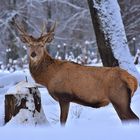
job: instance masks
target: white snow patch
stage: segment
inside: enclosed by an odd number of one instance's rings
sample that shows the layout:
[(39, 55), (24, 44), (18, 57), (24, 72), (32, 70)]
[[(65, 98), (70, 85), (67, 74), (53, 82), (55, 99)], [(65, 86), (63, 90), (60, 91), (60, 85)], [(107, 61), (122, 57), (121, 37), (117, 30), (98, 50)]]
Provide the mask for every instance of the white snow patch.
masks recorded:
[[(77, 104), (71, 104), (67, 122), (66, 126), (64, 128), (60, 127), (59, 119), (60, 113), (60, 109), (58, 104), (49, 94), (46, 88), (40, 88), (42, 102), (42, 106), (45, 114), (50, 125), (49, 127), (45, 127), (42, 124), (40, 128), (32, 123), (34, 121), (44, 120), (44, 118), (37, 120), (37, 118), (31, 119), (31, 112), (26, 112), (30, 119), (26, 121), (25, 109), (21, 110), (19, 114), (11, 120), (8, 124), (4, 126), (3, 127), (4, 120), (4, 97), (5, 93), (0, 93), (0, 127), (0, 134), (0, 139), (5, 140), (14, 140), (18, 139), (23, 140), (32, 140), (30, 139), (39, 140), (37, 139), (45, 140), (47, 139), (52, 140), (60, 139), (63, 140), (73, 140), (78, 139), (82, 140), (103, 139), (124, 140), (122, 139), (133, 140), (131, 139), (139, 140), (140, 135), (139, 131), (140, 129), (140, 125), (132, 124), (122, 125), (120, 120), (116, 112), (111, 104), (105, 107), (97, 109), (81, 106)], [(140, 117), (140, 89), (138, 89), (132, 99), (131, 106), (132, 110)], [(12, 77), (14, 82), (18, 83), (23, 75), (18, 75), (18, 71), (15, 76), (16, 78)], [(12, 87), (11, 82), (4, 86)], [(140, 70), (140, 66), (137, 66), (138, 70)], [(30, 77), (29, 72), (26, 76)], [(9, 77), (14, 74), (12, 72)], [(1, 77), (1, 83), (3, 84), (2, 79)], [(48, 123), (43, 123), (47, 126)], [(29, 108), (34, 108), (33, 106)], [(42, 122), (37, 122), (41, 124)], [(8, 75), (7, 78), (8, 80)], [(41, 117), (43, 116), (38, 116)]]
[(29, 94), (29, 92), (28, 88), (39, 87), (41, 87), (39, 84), (26, 82), (27, 81), (22, 81), (20, 82), (14, 86), (13, 86), (10, 88), (9, 89), (6, 94), (19, 94), (17, 93), (22, 94)]
[(48, 120), (47, 122), (46, 117), (43, 116), (45, 116), (43, 111), (42, 108), (40, 113), (36, 111), (35, 112), (33, 117), (33, 113), (30, 111), (26, 109), (20, 109), (19, 113), (17, 115), (13, 117), (12, 118), (6, 125), (6, 127), (9, 126), (19, 126), (23, 127), (24, 126), (29, 126), (27, 127), (32, 126), (38, 126), (42, 125), (47, 126), (48, 124)]

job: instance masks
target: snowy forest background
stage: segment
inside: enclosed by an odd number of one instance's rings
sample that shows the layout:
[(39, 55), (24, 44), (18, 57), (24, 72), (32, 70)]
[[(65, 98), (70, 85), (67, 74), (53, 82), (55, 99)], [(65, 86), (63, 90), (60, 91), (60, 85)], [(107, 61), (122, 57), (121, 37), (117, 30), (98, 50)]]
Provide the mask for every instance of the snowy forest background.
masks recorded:
[[(0, 0), (0, 127), (0, 139), (7, 140), (7, 139), (14, 140), (18, 139), (22, 140), (29, 139), (40, 140), (51, 139), (73, 140), (72, 139), (90, 140), (94, 138), (99, 139), (111, 139), (115, 140), (122, 139), (133, 140), (131, 139), (139, 140), (140, 133), (139, 132), (140, 125), (130, 124), (123, 126), (122, 125), (112, 105), (110, 103), (107, 107), (96, 109), (75, 104), (71, 104), (67, 123), (64, 129), (60, 128), (59, 117), (60, 110), (57, 102), (51, 98), (46, 88), (38, 88), (41, 93), (42, 106), (48, 123), (43, 126), (34, 128), (31, 121), (28, 125), (32, 127), (20, 127), (24, 125), (19, 123), (16, 119), (22, 119), (14, 116), (11, 121), (4, 126), (4, 100), (6, 92), (19, 82), (25, 80), (26, 76), (29, 82), (34, 82), (30, 74), (28, 67), (28, 60), (26, 44), (23, 44), (20, 40), (18, 34), (11, 23), (13, 17), (18, 16), (19, 19), (28, 33), (38, 37), (42, 31), (44, 22), (47, 25), (46, 30), (56, 21), (57, 25), (55, 32), (55, 39), (47, 48), (49, 52), (54, 58), (71, 60), (81, 64), (101, 66), (102, 65), (96, 42), (96, 39), (87, 0)], [(118, 0), (120, 7), (129, 47), (133, 60), (136, 53), (140, 48), (140, 0)], [(140, 117), (140, 89), (139, 87), (132, 99), (131, 106), (134, 112)], [(140, 71), (140, 64), (134, 66), (138, 70), (138, 74)], [(126, 52), (123, 52), (127, 57)], [(52, 127), (45, 127), (49, 125)], [(126, 57), (126, 59), (130, 59)]]
[[(19, 40), (18, 36), (10, 23), (12, 19), (15, 15), (18, 15), (26, 27), (27, 32), (35, 36), (39, 36), (41, 32), (44, 23), (47, 23), (48, 28), (55, 20), (57, 23), (55, 34), (55, 41), (47, 48), (51, 55), (56, 58), (72, 60), (81, 63), (85, 64), (96, 63), (100, 62), (100, 58), (97, 47), (95, 39), (94, 31), (87, 2), (86, 0), (26, 0), (0, 0), (0, 29), (1, 33), (0, 38), (0, 53), (1, 51), (0, 60), (0, 69), (12, 69), (12, 71), (18, 68), (22, 68), (23, 64), (27, 64), (28, 57), (27, 56), (25, 44), (24, 44)], [(139, 27), (140, 23), (140, 1), (138, 0), (132, 1), (134, 0), (118, 0), (121, 8), (121, 12), (125, 28), (129, 46), (132, 55), (134, 56), (137, 50), (140, 46), (140, 33), (139, 35), (140, 29)]]

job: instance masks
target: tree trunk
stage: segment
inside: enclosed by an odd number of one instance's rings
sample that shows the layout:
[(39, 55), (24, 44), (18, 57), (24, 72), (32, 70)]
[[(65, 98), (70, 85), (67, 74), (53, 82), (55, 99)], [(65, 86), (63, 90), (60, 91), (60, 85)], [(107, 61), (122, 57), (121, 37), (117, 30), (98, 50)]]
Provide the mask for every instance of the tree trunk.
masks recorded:
[(98, 12), (96, 8), (93, 7), (93, 2), (92, 0), (88, 0), (89, 7), (90, 11), (93, 24), (95, 32), (97, 44), (98, 46), (98, 50), (100, 54), (101, 59), (104, 66), (113, 67), (111, 66), (116, 66), (120, 65), (118, 63), (118, 61), (114, 56), (112, 52), (110, 41), (111, 40), (106, 40), (106, 39), (105, 35), (106, 36), (101, 28), (100, 17), (98, 16)]
[(14, 123), (12, 122), (19, 124), (24, 124), (39, 125), (45, 123), (46, 123), (46, 118), (43, 111), (41, 104), (41, 100), (40, 93), (37, 87), (30, 87), (32, 86), (26, 87), (25, 85), (25, 90), (23, 90), (22, 91), (24, 83), (21, 88), (18, 83), (18, 86), (16, 86), (16, 89), (18, 89), (18, 91), (11, 93), (13, 92), (11, 92), (6, 95), (5, 96), (5, 124), (8, 123)]
[(119, 6), (117, 0), (88, 0), (88, 3), (94, 28), (95, 30), (96, 38), (99, 52), (101, 56), (102, 61), (104, 66), (119, 66), (124, 69), (127, 70), (136, 77), (138, 78), (136, 79), (140, 79), (140, 76), (138, 72), (133, 63), (132, 57), (128, 48), (127, 40), (126, 37), (124, 27), (121, 16)]

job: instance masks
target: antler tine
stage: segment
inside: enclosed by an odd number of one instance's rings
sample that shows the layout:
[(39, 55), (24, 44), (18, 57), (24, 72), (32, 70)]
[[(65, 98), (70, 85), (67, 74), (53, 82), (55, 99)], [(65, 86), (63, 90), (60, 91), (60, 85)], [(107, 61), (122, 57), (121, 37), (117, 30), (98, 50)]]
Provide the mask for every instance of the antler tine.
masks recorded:
[(55, 22), (51, 28), (49, 32), (52, 32), (50, 33), (54, 32), (56, 25), (56, 20)]
[[(49, 30), (47, 34), (46, 31), (46, 22), (44, 22), (42, 30), (40, 37), (44, 36), (45, 35), (53, 33), (55, 29), (56, 25), (56, 20), (55, 22), (51, 28)], [(45, 33), (44, 34), (44, 32), (45, 32)]]
[(23, 30), (25, 29), (21, 27), (16, 23), (15, 18), (13, 18), (13, 22), (16, 27), (23, 35), (28, 36), (28, 34)]
[(42, 37), (44, 33), (46, 28), (46, 22), (43, 22), (42, 30), (41, 35)]

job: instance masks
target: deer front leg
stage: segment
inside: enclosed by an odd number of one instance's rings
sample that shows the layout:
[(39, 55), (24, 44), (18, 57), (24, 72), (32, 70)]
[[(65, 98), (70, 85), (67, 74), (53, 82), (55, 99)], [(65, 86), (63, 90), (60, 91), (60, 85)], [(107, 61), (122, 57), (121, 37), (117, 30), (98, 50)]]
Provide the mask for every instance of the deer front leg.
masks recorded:
[(63, 101), (59, 101), (60, 109), (60, 119), (61, 125), (65, 125), (67, 119), (69, 108), (69, 104), (71, 103)]

